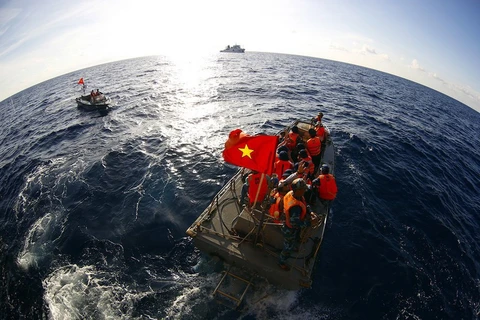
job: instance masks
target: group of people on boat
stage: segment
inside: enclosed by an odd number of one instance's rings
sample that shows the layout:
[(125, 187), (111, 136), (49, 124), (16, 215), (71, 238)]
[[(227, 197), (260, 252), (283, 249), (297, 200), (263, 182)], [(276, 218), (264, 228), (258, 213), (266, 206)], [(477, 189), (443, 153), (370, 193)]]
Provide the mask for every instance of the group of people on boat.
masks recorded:
[(98, 90), (100, 89), (96, 89), (96, 91), (94, 90), (92, 90), (90, 94), (91, 100), (92, 104), (93, 103), (100, 99), (102, 95), (102, 93)]
[[(277, 149), (277, 158), (274, 164), (274, 168), (271, 178), (254, 171), (249, 174), (242, 189), (241, 203), (250, 207), (258, 207), (265, 202), (269, 203), (268, 212), (274, 223), (282, 224), (282, 230), (284, 237), (284, 245), (279, 257), (279, 266), (285, 270), (290, 270), (286, 262), (292, 252), (298, 249), (302, 230), (319, 221), (319, 217), (311, 210), (310, 205), (314, 205), (317, 200), (324, 206), (335, 199), (338, 190), (334, 176), (330, 172), (328, 164), (321, 164), (322, 152), (329, 134), (322, 123), (323, 113), (320, 112), (312, 121), (312, 127), (308, 131), (308, 136), (302, 137), (297, 126), (293, 126), (289, 132), (282, 133)], [(244, 202), (248, 196), (248, 205)]]

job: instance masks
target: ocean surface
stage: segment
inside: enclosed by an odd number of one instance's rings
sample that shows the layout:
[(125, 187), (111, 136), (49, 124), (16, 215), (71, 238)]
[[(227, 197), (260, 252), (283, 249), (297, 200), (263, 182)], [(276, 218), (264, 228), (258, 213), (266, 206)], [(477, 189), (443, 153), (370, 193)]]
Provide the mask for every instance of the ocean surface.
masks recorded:
[[(309, 57), (250, 52), (243, 54), (217, 54), (207, 57), (145, 57), (106, 64), (70, 73), (28, 88), (0, 103), (0, 319), (480, 319), (480, 113), (440, 93), (404, 79), (362, 67)], [(273, 134), (297, 118), (310, 119), (321, 110), (336, 145), (336, 172), (339, 194), (333, 206), (315, 272), (313, 288), (292, 292), (265, 285), (249, 292), (241, 310), (230, 310), (216, 303), (211, 295), (220, 277), (221, 264), (197, 251), (184, 232), (237, 169), (224, 163), (220, 153), (229, 132), (238, 127), (249, 133)], [(114, 107), (108, 112), (78, 110), (74, 98), (81, 95), (79, 78), (83, 77), (89, 90), (98, 88), (114, 100)]]

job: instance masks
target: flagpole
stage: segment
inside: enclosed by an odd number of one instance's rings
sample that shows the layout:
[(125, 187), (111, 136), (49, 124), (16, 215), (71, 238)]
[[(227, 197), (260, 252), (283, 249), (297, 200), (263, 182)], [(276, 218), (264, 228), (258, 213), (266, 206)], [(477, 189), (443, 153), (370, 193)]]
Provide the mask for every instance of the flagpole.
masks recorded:
[(265, 176), (265, 173), (262, 173), (259, 185), (257, 189), (257, 191), (254, 202), (252, 206), (252, 207), (256, 207), (255, 206), (257, 202), (260, 190)]
[[(261, 230), (262, 229), (265, 216), (265, 208), (262, 208), (261, 213), (260, 221), (255, 238), (254, 243), (254, 245), (256, 245), (258, 240), (259, 235)], [(258, 187), (256, 196), (255, 201), (252, 207), (252, 211), (255, 206), (259, 193), (259, 192), (265, 176), (265, 173), (262, 173), (259, 187)], [(269, 194), (268, 192), (267, 195)]]

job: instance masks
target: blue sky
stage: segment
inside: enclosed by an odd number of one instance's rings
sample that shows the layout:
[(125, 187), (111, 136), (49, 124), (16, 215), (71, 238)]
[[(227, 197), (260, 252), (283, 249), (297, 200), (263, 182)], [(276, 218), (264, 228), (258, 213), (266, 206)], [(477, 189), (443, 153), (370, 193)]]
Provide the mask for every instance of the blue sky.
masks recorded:
[(441, 1), (425, 0), (421, 1), (327, 0), (236, 0), (187, 0), (157, 1), (141, 0), (50, 1), (17, 0), (0, 3), (0, 100), (38, 83), (69, 72), (106, 62), (147, 55), (170, 55), (215, 54), (227, 44), (239, 43), (249, 51), (276, 52), (312, 56), (350, 63), (384, 71), (422, 84), (444, 93), (480, 111), (480, 0)]

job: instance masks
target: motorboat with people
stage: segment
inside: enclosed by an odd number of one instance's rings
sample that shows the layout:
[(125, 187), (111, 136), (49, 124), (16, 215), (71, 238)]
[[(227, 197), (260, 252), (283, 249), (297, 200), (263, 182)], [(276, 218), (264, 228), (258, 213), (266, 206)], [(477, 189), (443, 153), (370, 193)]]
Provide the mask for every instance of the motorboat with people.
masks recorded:
[(244, 53), (245, 51), (246, 50), (239, 45), (236, 44), (232, 46), (228, 45), (227, 46), (226, 48), (220, 51), (221, 52), (227, 52), (240, 53)]
[(86, 110), (104, 110), (108, 109), (111, 103), (111, 101), (109, 97), (108, 97), (97, 89), (97, 91), (93, 91), (88, 95), (82, 95), (81, 97), (77, 98), (76, 99), (77, 105), (82, 108)]
[[(287, 261), (288, 268), (282, 268), (279, 264), (279, 258), (284, 246), (284, 235), (282, 231), (283, 221), (278, 221), (268, 213), (271, 200), (268, 196), (260, 205), (242, 205), (242, 190), (246, 176), (254, 170), (241, 167), (236, 173), (214, 197), (208, 206), (191, 225), (186, 232), (193, 240), (193, 244), (202, 252), (214, 257), (218, 257), (227, 266), (214, 292), (214, 296), (228, 300), (238, 307), (248, 289), (254, 285), (255, 280), (266, 280), (269, 284), (289, 290), (295, 290), (311, 287), (314, 274), (314, 269), (324, 235), (331, 201), (325, 202), (318, 199), (309, 205), (316, 218), (315, 222), (302, 230), (298, 246)], [(314, 128), (313, 118), (312, 121), (297, 120), (275, 135), (281, 139), (289, 134), (290, 130), (295, 126), (299, 129), (299, 135), (305, 144), (309, 137), (309, 129)], [(334, 145), (330, 135), (326, 135), (321, 152), (321, 164), (326, 164), (330, 169), (330, 174), (334, 173), (335, 166)], [(251, 155), (254, 148), (248, 143), (242, 151)]]

